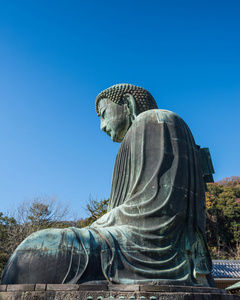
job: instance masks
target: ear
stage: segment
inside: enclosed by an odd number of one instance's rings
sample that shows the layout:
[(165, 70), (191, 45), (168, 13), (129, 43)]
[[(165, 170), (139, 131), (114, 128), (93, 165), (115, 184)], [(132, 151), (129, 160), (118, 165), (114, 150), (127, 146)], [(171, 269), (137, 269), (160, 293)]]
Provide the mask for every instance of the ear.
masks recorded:
[(124, 94), (124, 99), (126, 102), (130, 111), (131, 119), (132, 123), (134, 121), (137, 116), (137, 111), (135, 98), (129, 93), (125, 93), (127, 94)]

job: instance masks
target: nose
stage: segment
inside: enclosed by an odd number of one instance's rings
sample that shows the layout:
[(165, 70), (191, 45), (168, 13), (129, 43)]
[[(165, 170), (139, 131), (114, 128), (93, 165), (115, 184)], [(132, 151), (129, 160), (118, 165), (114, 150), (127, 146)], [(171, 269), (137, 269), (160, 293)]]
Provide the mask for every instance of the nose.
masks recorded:
[(101, 119), (101, 126), (100, 126), (102, 131), (106, 132), (106, 123), (104, 119)]

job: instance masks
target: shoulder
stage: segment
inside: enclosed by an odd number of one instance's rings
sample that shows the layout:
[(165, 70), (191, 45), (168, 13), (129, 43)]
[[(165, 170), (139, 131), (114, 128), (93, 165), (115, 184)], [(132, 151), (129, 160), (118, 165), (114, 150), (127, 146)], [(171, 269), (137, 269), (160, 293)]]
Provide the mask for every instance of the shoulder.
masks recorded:
[(156, 125), (154, 126), (165, 124), (172, 127), (172, 126), (180, 128), (185, 130), (187, 127), (187, 125), (181, 117), (175, 113), (171, 111), (160, 109), (152, 109), (154, 110), (149, 110), (142, 113), (138, 115), (133, 124), (137, 128), (150, 125), (151, 126)]
[(162, 109), (151, 109), (153, 110), (148, 110), (142, 113), (137, 116), (136, 121), (150, 120), (154, 121), (163, 122), (169, 121), (174, 119), (178, 119), (183, 120), (177, 114), (171, 111), (166, 110)]
[[(156, 132), (165, 128), (171, 132), (175, 132), (180, 130), (185, 132), (188, 128), (187, 124), (184, 122), (182, 118), (175, 113), (167, 110), (159, 109), (153, 109), (144, 112), (138, 115), (134, 121), (125, 138), (124, 139), (126, 144), (130, 138), (131, 141), (132, 135), (142, 135), (147, 133), (149, 137), (150, 136), (155, 137)], [(155, 132), (155, 135), (150, 133)]]

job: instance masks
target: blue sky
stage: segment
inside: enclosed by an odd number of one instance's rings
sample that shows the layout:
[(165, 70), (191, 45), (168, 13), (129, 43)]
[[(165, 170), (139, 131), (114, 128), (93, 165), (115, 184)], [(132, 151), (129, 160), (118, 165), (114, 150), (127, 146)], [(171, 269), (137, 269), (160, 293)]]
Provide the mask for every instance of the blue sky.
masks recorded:
[(0, 0), (0, 141), (0, 211), (5, 211), (26, 199), (31, 199), (37, 196), (55, 196), (63, 202), (70, 202), (72, 210), (82, 217), (87, 216), (83, 208), (90, 194), (94, 199), (109, 198), (113, 167), (119, 144), (113, 143), (107, 135), (100, 131), (100, 121), (95, 112), (94, 106), (95, 98), (100, 91), (116, 83), (130, 83), (144, 87), (152, 93), (160, 108), (171, 110), (178, 114), (186, 121), (193, 133), (197, 144), (210, 148), (215, 170), (215, 180), (234, 175), (240, 175), (240, 140), (239, 136), (240, 92), (240, 0), (227, 1), (177, 0), (119, 1), (73, 0), (65, 1), (57, 0), (26, 1)]

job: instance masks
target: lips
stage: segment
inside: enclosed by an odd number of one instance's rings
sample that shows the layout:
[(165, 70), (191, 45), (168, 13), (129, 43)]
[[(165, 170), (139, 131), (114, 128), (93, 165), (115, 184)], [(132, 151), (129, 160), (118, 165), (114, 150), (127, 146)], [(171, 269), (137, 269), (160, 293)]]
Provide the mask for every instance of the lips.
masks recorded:
[(111, 129), (108, 129), (108, 127), (106, 130), (107, 136), (108, 134), (111, 138)]

